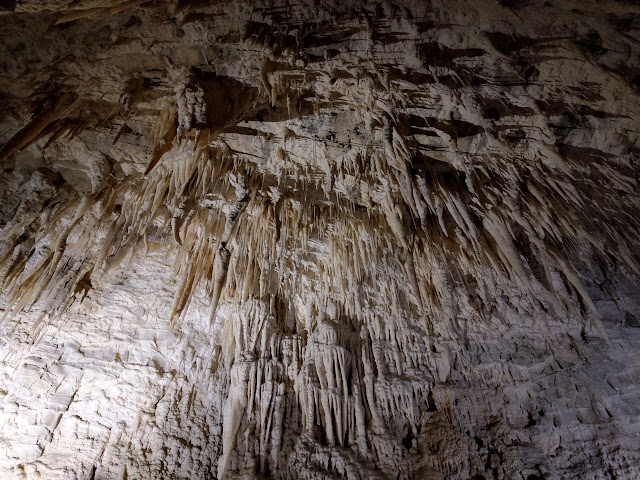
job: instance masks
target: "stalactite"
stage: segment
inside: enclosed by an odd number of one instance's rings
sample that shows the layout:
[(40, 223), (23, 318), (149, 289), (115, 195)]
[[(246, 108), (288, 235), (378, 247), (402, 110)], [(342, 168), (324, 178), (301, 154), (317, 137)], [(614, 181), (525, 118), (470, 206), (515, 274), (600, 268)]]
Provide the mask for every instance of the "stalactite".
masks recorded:
[[(35, 325), (27, 337), (32, 351), (42, 348), (52, 325), (95, 314), (104, 285), (154, 284), (156, 272), (142, 273), (146, 264), (172, 268), (173, 276), (157, 289), (158, 309), (142, 297), (131, 309), (138, 321), (160, 314), (177, 345), (169, 359), (135, 359), (164, 379), (184, 377), (208, 390), (203, 405), (216, 398), (204, 439), (180, 439), (148, 461), (159, 478), (189, 441), (216, 444), (209, 458), (182, 459), (201, 474), (234, 479), (242, 476), (400, 478), (544, 477), (537, 467), (561, 451), (552, 443), (566, 434), (566, 424), (542, 441), (531, 432), (562, 407), (554, 404), (545, 420), (534, 417), (549, 375), (562, 384), (555, 349), (574, 338), (571, 352), (606, 343), (613, 330), (605, 315), (619, 315), (621, 325), (636, 322), (635, 304), (626, 292), (613, 300), (601, 293), (622, 275), (632, 287), (640, 274), (636, 136), (637, 108), (632, 60), (618, 52), (635, 49), (604, 20), (598, 23), (601, 49), (583, 50), (586, 41), (556, 36), (555, 28), (581, 32), (594, 10), (570, 11), (550, 2), (543, 7), (557, 13), (557, 27), (535, 20), (526, 1), (424, 9), (410, 4), (354, 8), (334, 2), (311, 6), (294, 3), (273, 9), (229, 3), (178, 2), (173, 6), (107, 0), (100, 2), (51, 3), (48, 33), (65, 54), (37, 77), (3, 93), (0, 160), (6, 200), (0, 207), (0, 280), (3, 336)], [(178, 411), (186, 417), (201, 407), (189, 394), (163, 384), (157, 405), (141, 407), (135, 428), (120, 435), (137, 438), (136, 451), (151, 450), (153, 423)], [(64, 47), (67, 30), (92, 46)], [(26, 56), (15, 59), (26, 72), (39, 67)], [(156, 335), (144, 348), (162, 349), (168, 341)], [(490, 462), (500, 462), (527, 465), (507, 472)], [(494, 26), (484, 11), (505, 12)], [(497, 392), (519, 407), (496, 405)], [(466, 387), (489, 414), (478, 414)], [(531, 367), (520, 348), (542, 360)], [(128, 314), (114, 310), (105, 325)], [(32, 51), (36, 41), (14, 49)], [(544, 460), (530, 460), (545, 448)], [(517, 393), (526, 382), (528, 398)]]

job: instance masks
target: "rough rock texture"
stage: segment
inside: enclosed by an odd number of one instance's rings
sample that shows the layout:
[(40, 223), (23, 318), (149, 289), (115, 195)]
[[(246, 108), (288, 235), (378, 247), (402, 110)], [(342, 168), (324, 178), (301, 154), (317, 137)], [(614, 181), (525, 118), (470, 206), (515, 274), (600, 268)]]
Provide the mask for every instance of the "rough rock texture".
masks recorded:
[(0, 474), (1, 478), (91, 479), (211, 478), (640, 479), (640, 56), (640, 8), (632, 1), (510, 0), (428, 1), (268, 1), (22, 0), (0, 2)]

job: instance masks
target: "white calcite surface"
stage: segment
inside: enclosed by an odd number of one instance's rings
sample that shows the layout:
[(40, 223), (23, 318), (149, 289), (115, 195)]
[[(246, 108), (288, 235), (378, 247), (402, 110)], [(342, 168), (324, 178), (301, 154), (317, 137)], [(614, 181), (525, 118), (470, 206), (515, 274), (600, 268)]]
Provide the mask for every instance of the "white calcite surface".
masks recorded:
[(640, 479), (640, 8), (632, 1), (511, 0), (346, 2), (342, 1), (227, 1), (21, 0), (0, 3), (0, 479), (250, 479)]

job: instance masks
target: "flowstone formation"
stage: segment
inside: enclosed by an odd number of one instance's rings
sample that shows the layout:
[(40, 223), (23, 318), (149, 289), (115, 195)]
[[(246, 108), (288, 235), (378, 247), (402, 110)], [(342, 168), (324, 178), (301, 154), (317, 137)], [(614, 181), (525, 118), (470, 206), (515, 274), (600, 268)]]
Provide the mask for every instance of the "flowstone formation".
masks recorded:
[(640, 477), (640, 8), (632, 1), (510, 0), (345, 2), (340, 0), (278, 1), (21, 0), (0, 3), (0, 478), (56, 479), (257, 478), (306, 479), (631, 479)]

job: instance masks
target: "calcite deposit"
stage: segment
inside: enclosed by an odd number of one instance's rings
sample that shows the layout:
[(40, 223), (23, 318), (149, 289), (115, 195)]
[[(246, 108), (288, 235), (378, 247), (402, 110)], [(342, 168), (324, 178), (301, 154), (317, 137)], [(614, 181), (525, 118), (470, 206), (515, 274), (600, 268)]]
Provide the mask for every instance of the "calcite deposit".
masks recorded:
[(0, 2), (0, 478), (13, 479), (547, 479), (640, 479), (640, 6), (632, 0), (382, 0), (375, 2), (328, 0), (4, 0)]

